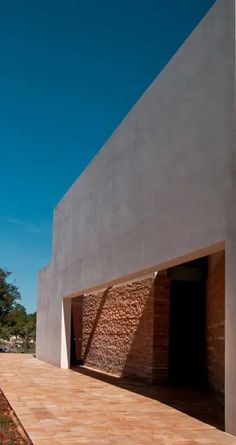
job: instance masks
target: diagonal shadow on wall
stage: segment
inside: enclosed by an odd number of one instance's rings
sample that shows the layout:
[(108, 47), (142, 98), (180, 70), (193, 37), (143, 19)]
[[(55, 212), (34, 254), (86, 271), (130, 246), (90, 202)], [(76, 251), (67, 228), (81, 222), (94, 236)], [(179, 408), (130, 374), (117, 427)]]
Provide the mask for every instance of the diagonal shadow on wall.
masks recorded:
[(104, 306), (106, 302), (107, 296), (111, 288), (112, 287), (108, 287), (104, 292), (103, 294), (99, 305), (97, 311), (88, 339), (86, 345), (84, 349), (83, 358), (83, 362), (86, 362), (87, 357), (89, 353), (92, 342), (102, 313)]
[[(125, 289), (107, 289), (98, 296), (92, 295), (96, 300), (96, 308), (91, 319), (87, 333), (83, 357), (84, 361), (91, 369), (84, 367), (73, 368), (77, 371), (102, 381), (146, 396), (168, 405), (191, 416), (224, 430), (223, 410), (207, 390), (197, 388), (173, 388), (166, 386), (148, 385), (137, 379), (141, 366), (147, 374), (147, 367), (152, 366), (153, 330), (152, 316), (154, 291), (153, 284), (149, 285), (148, 291), (139, 308), (135, 306), (135, 300), (132, 296), (137, 290), (135, 282), (133, 287), (129, 284), (125, 300), (122, 296)], [(108, 368), (100, 369), (95, 363), (98, 356), (99, 353), (99, 359), (103, 355), (102, 365), (108, 363)], [(127, 330), (124, 334), (119, 324), (120, 320), (125, 321)], [(119, 365), (117, 369), (113, 371), (109, 366), (115, 360)], [(131, 315), (136, 311), (136, 319)], [(114, 299), (120, 302), (114, 305)], [(108, 371), (117, 375), (108, 375)], [(117, 319), (117, 311), (119, 311), (119, 316)], [(94, 363), (91, 361), (90, 352)], [(119, 357), (123, 354), (122, 361)], [(140, 288), (138, 294), (140, 299)]]

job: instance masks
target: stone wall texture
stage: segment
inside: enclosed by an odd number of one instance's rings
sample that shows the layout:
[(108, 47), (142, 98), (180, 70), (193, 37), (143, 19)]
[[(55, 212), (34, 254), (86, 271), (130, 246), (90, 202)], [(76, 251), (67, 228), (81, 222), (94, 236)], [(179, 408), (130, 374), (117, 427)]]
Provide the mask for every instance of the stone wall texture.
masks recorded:
[[(169, 327), (170, 286), (171, 280), (163, 274), (159, 274), (155, 277), (154, 273), (150, 276), (96, 293), (83, 296), (83, 315), (82, 356), (84, 365), (119, 377), (126, 376), (138, 377), (148, 382), (163, 383), (168, 381)], [(225, 281), (224, 277), (225, 263), (224, 252), (209, 257), (209, 266), (206, 293), (206, 362), (209, 383), (219, 400), (223, 401), (224, 395), (224, 363), (225, 323)]]
[(224, 252), (213, 256), (209, 258), (209, 265), (206, 296), (206, 344), (208, 377), (209, 383), (219, 400), (223, 402), (224, 398), (225, 366), (225, 257)]
[(94, 294), (83, 296), (83, 328), (82, 355), (85, 365), (120, 377), (125, 376), (137, 377), (150, 382), (156, 381), (162, 382), (167, 380), (168, 372), (169, 313), (170, 280), (166, 276), (153, 275)]
[(170, 278), (164, 276), (158, 275), (155, 280), (154, 285), (154, 314), (153, 337), (153, 383), (165, 383), (168, 381), (169, 339), (169, 323), (170, 301)]
[(152, 381), (153, 355), (153, 292), (154, 274), (141, 280), (124, 284), (102, 292), (88, 295), (83, 297), (83, 339), (82, 354), (85, 365), (118, 376), (135, 376), (148, 381)]

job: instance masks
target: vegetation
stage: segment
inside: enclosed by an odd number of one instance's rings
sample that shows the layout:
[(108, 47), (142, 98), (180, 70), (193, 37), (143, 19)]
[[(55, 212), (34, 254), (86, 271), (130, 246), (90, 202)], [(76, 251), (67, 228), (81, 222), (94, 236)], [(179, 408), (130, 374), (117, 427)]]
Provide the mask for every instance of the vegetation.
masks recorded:
[(36, 334), (36, 313), (30, 314), (27, 313), (25, 307), (18, 302), (22, 299), (21, 298), (18, 288), (15, 284), (9, 283), (10, 272), (0, 268), (0, 339), (10, 341), (13, 348), (20, 352), (29, 352), (33, 350)]
[(28, 445), (32, 444), (32, 443), (24, 431), (15, 415), (1, 390), (0, 393), (0, 445)]

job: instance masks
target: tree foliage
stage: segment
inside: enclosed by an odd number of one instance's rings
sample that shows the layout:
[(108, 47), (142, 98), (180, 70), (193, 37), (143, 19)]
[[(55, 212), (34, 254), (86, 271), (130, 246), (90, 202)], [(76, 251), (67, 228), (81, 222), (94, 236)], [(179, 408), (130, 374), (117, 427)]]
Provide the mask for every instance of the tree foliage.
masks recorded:
[(3, 323), (9, 314), (14, 308), (15, 305), (17, 301), (21, 299), (21, 297), (18, 289), (16, 285), (13, 284), (8, 282), (7, 280), (11, 274), (7, 271), (3, 269), (0, 268), (0, 319), (1, 323)]
[(36, 313), (31, 314), (27, 314), (25, 307), (18, 302), (22, 299), (21, 298), (17, 285), (7, 282), (10, 276), (10, 272), (0, 268), (0, 336), (2, 339), (9, 340), (13, 336), (21, 340), (22, 344), (22, 348), (25, 352), (29, 350), (31, 345), (32, 340), (35, 341), (36, 333)]

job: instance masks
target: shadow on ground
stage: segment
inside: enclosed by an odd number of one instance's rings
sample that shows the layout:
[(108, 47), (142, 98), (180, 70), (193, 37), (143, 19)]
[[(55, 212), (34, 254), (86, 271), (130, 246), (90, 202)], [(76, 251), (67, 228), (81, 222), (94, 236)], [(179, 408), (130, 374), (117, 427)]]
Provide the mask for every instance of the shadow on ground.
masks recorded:
[(190, 416), (224, 431), (224, 410), (211, 393), (208, 388), (196, 387), (182, 387), (162, 386), (146, 384), (138, 381), (133, 378), (119, 378), (109, 375), (81, 366), (73, 366), (72, 369), (77, 372), (107, 383), (136, 393), (158, 401), (178, 410)]

